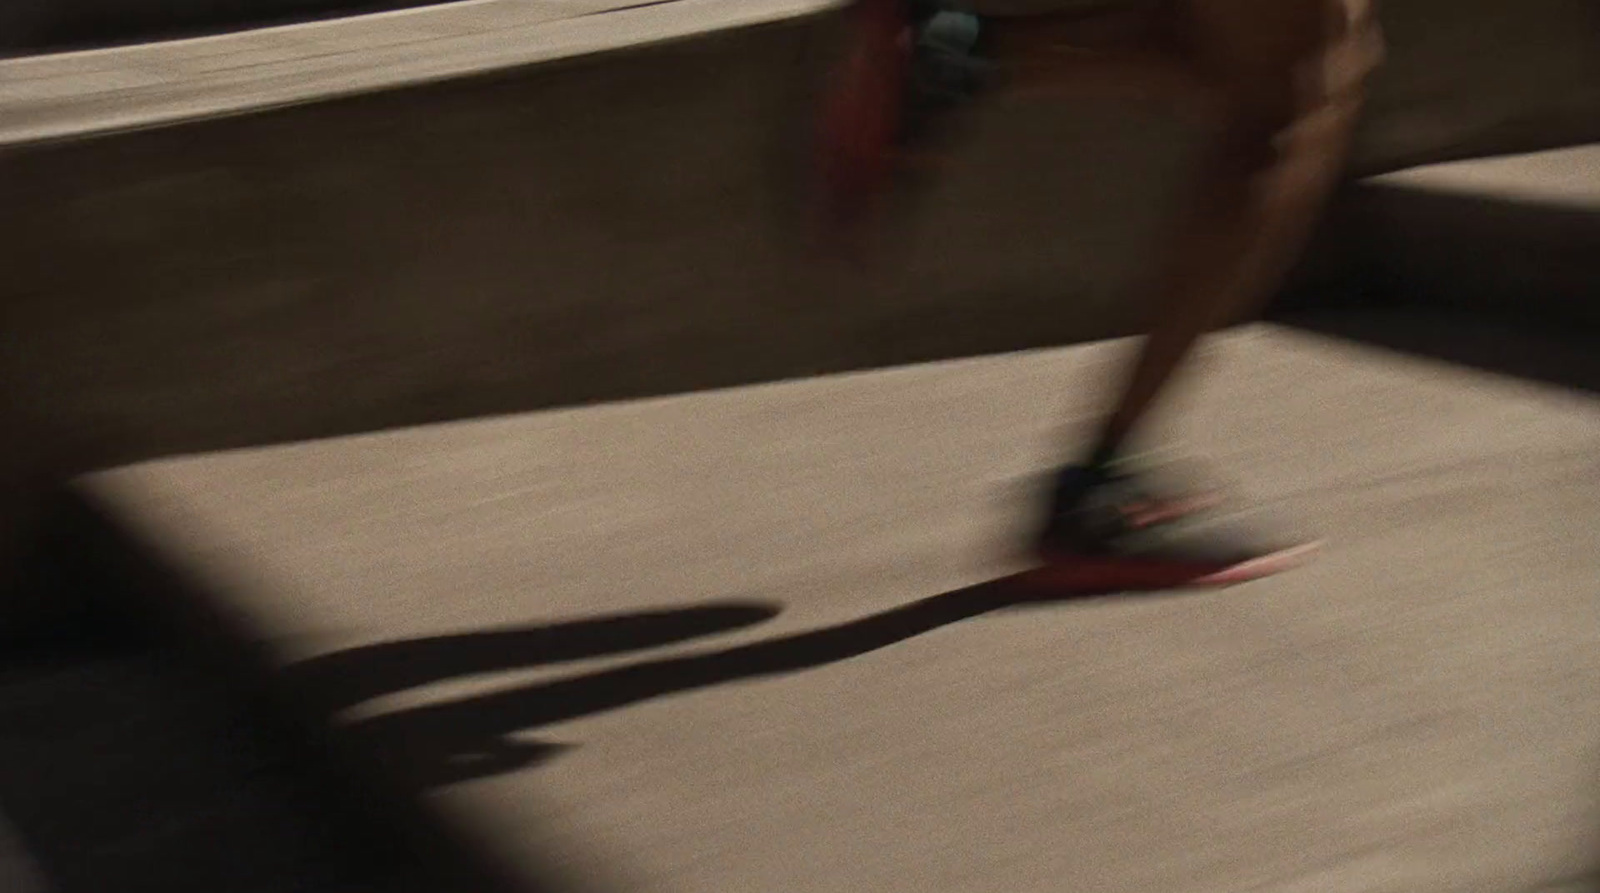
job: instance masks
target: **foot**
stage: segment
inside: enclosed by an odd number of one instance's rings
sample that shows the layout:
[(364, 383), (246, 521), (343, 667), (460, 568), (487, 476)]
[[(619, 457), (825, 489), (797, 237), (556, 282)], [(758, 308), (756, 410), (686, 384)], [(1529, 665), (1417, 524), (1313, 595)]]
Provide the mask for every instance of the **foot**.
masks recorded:
[(1035, 555), (1042, 565), (1030, 574), (1031, 581), (1054, 588), (1099, 592), (1228, 586), (1279, 573), (1304, 563), (1318, 550), (1318, 543), (1274, 543), (1243, 532), (1220, 509), (1223, 501), (1215, 493), (1172, 491), (1156, 486), (1149, 475), (1123, 466), (1102, 470), (1071, 468), (1062, 471), (1048, 518), (1035, 544)]

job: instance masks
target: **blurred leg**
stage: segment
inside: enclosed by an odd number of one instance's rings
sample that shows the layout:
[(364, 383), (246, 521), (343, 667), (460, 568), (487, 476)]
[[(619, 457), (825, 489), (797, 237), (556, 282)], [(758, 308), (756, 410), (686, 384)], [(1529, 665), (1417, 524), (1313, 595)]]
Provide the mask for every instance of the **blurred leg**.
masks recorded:
[(1319, 214), (1342, 172), (1362, 100), (1365, 78), (1377, 62), (1377, 31), (1366, 10), (1343, 0), (1187, 0), (1184, 10), (1188, 63), (1215, 97), (1220, 127), (1191, 207), (1180, 217), (1172, 248), (1159, 275), (1152, 323), (1125, 387), (1110, 414), (1096, 452), (1102, 457), (1114, 451), (1137, 425), (1204, 332), (1254, 310), (1271, 296), (1299, 257)]
[(1315, 546), (1291, 542), (1279, 545), (1200, 521), (1212, 500), (1187, 494), (1164, 494), (1144, 475), (1118, 461), (1123, 446), (1205, 332), (1255, 309), (1273, 294), (1298, 257), (1345, 164), (1367, 74), (1377, 62), (1376, 32), (1364, 10), (1333, 0), (1184, 0), (1169, 7), (1174, 17), (1154, 55), (1066, 54), (1051, 67), (1058, 75), (1074, 68), (1073, 77), (1031, 76), (1026, 82), (1043, 85), (1096, 84), (1175, 98), (1183, 107), (1199, 112), (1213, 137), (1190, 201), (1179, 216), (1167, 252), (1158, 266), (1151, 324), (1087, 463), (1062, 470), (1037, 547), (1046, 564), (1039, 578), (1053, 585), (1095, 589), (1219, 585), (1277, 572), (1302, 561)]

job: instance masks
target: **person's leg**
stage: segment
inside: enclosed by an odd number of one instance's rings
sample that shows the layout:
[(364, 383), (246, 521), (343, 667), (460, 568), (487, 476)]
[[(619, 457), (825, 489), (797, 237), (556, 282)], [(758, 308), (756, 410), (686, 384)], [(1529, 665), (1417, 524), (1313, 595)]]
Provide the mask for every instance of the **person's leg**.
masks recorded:
[[(1169, 101), (1210, 121), (1217, 136), (1193, 201), (1181, 219), (1157, 285), (1156, 318), (1088, 462), (1060, 475), (1037, 546), (1043, 557), (1072, 559), (1059, 581), (1080, 585), (1171, 585), (1183, 582), (1226, 582), (1272, 569), (1289, 551), (1265, 555), (1250, 544), (1181, 541), (1173, 532), (1201, 502), (1161, 499), (1111, 465), (1127, 439), (1203, 333), (1268, 298), (1295, 259), (1342, 167), (1367, 72), (1376, 62), (1376, 30), (1359, 0), (1167, 0), (1155, 10), (1178, 13), (1146, 17), (1150, 6), (1090, 19), (1069, 15), (989, 21), (987, 34), (1004, 70), (1003, 87), (1030, 92), (1114, 91), (1136, 99)], [(896, 78), (880, 76), (876, 87), (847, 93), (856, 100), (877, 97), (864, 114), (869, 123), (825, 144), (844, 170), (870, 169), (889, 152), (885, 120), (898, 108), (883, 85)], [(869, 57), (882, 60), (904, 51), (886, 31)]]
[(1317, 217), (1342, 172), (1367, 73), (1376, 63), (1376, 31), (1363, 11), (1333, 0), (1184, 0), (1185, 60), (1213, 97), (1205, 106), (1217, 114), (1216, 137), (1193, 200), (1183, 215), (1156, 285), (1155, 315), (1125, 383), (1084, 463), (1066, 468), (1058, 477), (1037, 548), (1063, 584), (1123, 587), (1235, 582), (1283, 569), (1310, 551), (1304, 547), (1277, 548), (1194, 523), (1210, 500), (1164, 497), (1119, 467), (1124, 444), (1187, 358), (1201, 334), (1255, 309), (1269, 298), (1300, 254)]
[(1224, 119), (1197, 196), (1182, 219), (1166, 266), (1160, 272), (1154, 319), (1092, 453), (1098, 461), (1117, 453), (1205, 332), (1254, 310), (1271, 297), (1301, 253), (1320, 212), (1342, 172), (1361, 102), (1366, 77), (1378, 60), (1377, 30), (1365, 8), (1352, 0), (1187, 0), (1187, 32), (1191, 64), (1216, 93)]

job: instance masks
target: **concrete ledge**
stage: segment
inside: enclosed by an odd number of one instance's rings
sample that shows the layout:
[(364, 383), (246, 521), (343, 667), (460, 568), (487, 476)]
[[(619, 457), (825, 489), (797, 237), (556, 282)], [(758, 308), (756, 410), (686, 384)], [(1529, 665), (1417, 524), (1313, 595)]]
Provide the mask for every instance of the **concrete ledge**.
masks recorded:
[(828, 10), (828, 0), (677, 0), (667, 3), (615, 0), (470, 0), (436, 6), (184, 40), (0, 61), (0, 145), (14, 146), (45, 140), (96, 135), (229, 114), (257, 112), (288, 104), (325, 100), (605, 52), (618, 52), (658, 42), (704, 36), (727, 29), (788, 20)]
[[(827, 11), (839, 4), (832, 0), (459, 0), (439, 5), (191, 39), (0, 61), (0, 141), (12, 143), (246, 111), (460, 76)], [(1585, 0), (1529, 0), (1511, 7), (1493, 0), (1389, 0), (1378, 7), (1392, 52), (1377, 81), (1354, 167), (1366, 174), (1475, 156), (1535, 150), (1600, 139), (1600, 11)], [(621, 10), (598, 21), (571, 21)]]
[(360, 15), (427, 5), (442, 0), (15, 0), (0, 7), (0, 56), (38, 55), (237, 32), (278, 25)]

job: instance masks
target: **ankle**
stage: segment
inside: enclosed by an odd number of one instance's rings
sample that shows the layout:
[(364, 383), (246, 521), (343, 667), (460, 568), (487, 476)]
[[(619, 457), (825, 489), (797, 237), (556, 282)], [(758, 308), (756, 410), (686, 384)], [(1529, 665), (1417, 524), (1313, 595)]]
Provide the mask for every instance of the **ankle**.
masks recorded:
[(1103, 476), (1120, 459), (1122, 452), (1120, 439), (1106, 437), (1100, 440), (1088, 455), (1082, 467), (1096, 474)]
[(1108, 481), (1109, 476), (1105, 470), (1085, 464), (1075, 464), (1062, 467), (1055, 474), (1048, 497), (1048, 513), (1052, 518), (1068, 514), (1083, 504), (1088, 496)]

